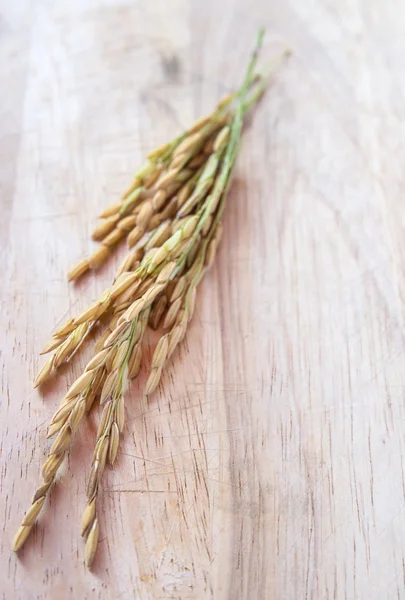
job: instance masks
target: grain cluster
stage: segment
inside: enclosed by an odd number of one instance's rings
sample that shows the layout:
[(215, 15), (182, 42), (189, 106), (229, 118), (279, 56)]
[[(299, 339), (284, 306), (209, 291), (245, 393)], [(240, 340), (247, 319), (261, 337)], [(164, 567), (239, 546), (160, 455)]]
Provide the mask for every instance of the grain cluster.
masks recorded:
[(195, 307), (197, 287), (214, 260), (222, 232), (221, 222), (231, 176), (240, 144), (244, 119), (249, 109), (260, 97), (266, 85), (266, 79), (255, 73), (255, 64), (262, 37), (261, 33), (240, 89), (221, 100), (212, 113), (196, 122), (178, 137), (150, 153), (144, 165), (137, 171), (131, 184), (120, 200), (103, 211), (91, 237), (100, 244), (90, 257), (82, 260), (69, 271), (68, 278), (74, 280), (99, 267), (112, 254), (119, 243), (125, 239), (130, 250), (120, 266), (112, 283), (89, 307), (57, 329), (41, 353), (51, 355), (43, 365), (34, 382), (35, 387), (43, 384), (61, 365), (70, 361), (88, 335), (95, 329), (103, 330), (95, 346), (94, 355), (82, 373), (70, 387), (49, 425), (48, 438), (54, 438), (42, 470), (42, 481), (35, 493), (31, 504), (14, 539), (14, 550), (19, 550), (29, 535), (39, 515), (76, 432), (94, 405), (101, 405), (100, 418), (87, 484), (86, 501), (81, 524), (81, 535), (85, 537), (85, 563), (90, 568), (97, 550), (100, 517), (97, 510), (97, 501), (103, 474), (107, 465), (113, 466), (117, 458), (121, 436), (125, 425), (125, 392), (128, 380), (137, 377), (141, 367), (143, 347), (148, 328), (161, 331), (161, 336), (155, 348), (144, 393), (148, 397), (158, 386), (165, 366), (185, 335)]

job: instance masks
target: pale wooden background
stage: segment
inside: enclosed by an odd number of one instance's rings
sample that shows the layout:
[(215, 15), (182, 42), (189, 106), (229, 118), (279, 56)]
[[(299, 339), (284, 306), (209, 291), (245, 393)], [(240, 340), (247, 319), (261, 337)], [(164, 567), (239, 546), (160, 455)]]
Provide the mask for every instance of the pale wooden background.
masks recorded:
[[(404, 575), (405, 493), (404, 465), (405, 305), (405, 10), (401, 0), (272, 0), (207, 0), (99, 1), (0, 0), (1, 352), (0, 562), (2, 599), (153, 599), (384, 600), (405, 599)], [(11, 540), (38, 481), (45, 446), (45, 425), (64, 390), (85, 363), (90, 347), (42, 395), (32, 389), (31, 381), (41, 361), (37, 354), (60, 318), (79, 311), (109, 283), (117, 260), (76, 288), (65, 283), (66, 269), (92, 249), (88, 236), (98, 211), (119, 195), (146, 152), (209, 110), (222, 93), (238, 84), (257, 28), (267, 26), (265, 58), (289, 45), (295, 55), (277, 77), (247, 131), (227, 212), (223, 242), (216, 265), (200, 288), (196, 316), (181, 351), (171, 363), (159, 392), (145, 409), (140, 402), (140, 384), (133, 385), (128, 396), (128, 421), (118, 467), (104, 478), (101, 545), (93, 573), (86, 573), (78, 530), (97, 416), (78, 436), (66, 470), (37, 529), (18, 559), (10, 550)]]

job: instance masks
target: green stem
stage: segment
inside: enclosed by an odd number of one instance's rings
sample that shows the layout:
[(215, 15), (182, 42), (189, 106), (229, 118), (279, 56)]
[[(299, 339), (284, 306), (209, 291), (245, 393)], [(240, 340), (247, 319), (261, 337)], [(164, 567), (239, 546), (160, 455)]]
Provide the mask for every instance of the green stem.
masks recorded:
[(245, 102), (246, 96), (251, 84), (253, 77), (255, 79), (254, 70), (262, 43), (264, 34), (264, 29), (260, 29), (257, 35), (255, 47), (248, 66), (241, 86), (236, 95), (237, 103), (235, 114), (231, 127), (230, 135), (228, 143), (220, 172), (215, 182), (214, 187), (205, 204), (199, 211), (200, 218), (196, 228), (188, 244), (182, 257), (179, 262), (178, 271), (182, 268), (187, 257), (188, 252), (196, 241), (210, 213), (211, 207), (217, 203), (219, 198), (221, 197), (211, 230), (214, 231), (221, 217), (224, 207), (226, 194), (240, 144), (244, 116), (251, 104)]
[(266, 75), (260, 75), (260, 83), (253, 93), (251, 95), (249, 99), (245, 104), (244, 111), (248, 112), (253, 105), (258, 101), (264, 92), (268, 85), (275, 71), (283, 62), (286, 59), (291, 55), (291, 49), (285, 49), (282, 53), (275, 58), (273, 63), (269, 69)]

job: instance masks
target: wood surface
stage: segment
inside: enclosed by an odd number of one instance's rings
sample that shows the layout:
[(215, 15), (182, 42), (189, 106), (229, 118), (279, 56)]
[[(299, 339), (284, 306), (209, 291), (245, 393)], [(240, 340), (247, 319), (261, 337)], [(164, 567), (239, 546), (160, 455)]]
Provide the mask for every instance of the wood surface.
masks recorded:
[[(1, 0), (0, 5), (1, 367), (0, 486), (0, 596), (2, 600), (126, 599), (405, 600), (404, 403), (405, 367), (405, 221), (404, 194), (405, 150), (405, 5), (398, 0), (289, 0), (203, 0), (97, 1)], [(109, 282), (120, 257), (76, 286), (66, 284), (66, 269), (92, 250), (89, 234), (99, 211), (122, 193), (145, 153), (209, 111), (221, 95), (238, 85), (258, 26), (267, 27), (264, 60), (289, 45), (294, 55), (275, 79), (247, 128), (224, 224), (224, 237), (215, 266), (200, 286), (195, 318), (180, 351), (173, 357), (157, 394), (145, 406), (141, 392), (145, 377), (131, 386), (127, 396), (127, 426), (117, 467), (103, 478), (100, 548), (92, 574), (83, 565), (84, 547), (78, 533), (97, 420), (96, 412), (77, 436), (67, 466), (33, 535), (18, 557), (11, 552), (11, 541), (40, 478), (40, 466), (46, 453), (45, 426), (66, 389), (91, 354), (91, 344), (41, 392), (32, 390), (32, 379), (42, 361), (38, 353), (57, 323), (85, 307)]]

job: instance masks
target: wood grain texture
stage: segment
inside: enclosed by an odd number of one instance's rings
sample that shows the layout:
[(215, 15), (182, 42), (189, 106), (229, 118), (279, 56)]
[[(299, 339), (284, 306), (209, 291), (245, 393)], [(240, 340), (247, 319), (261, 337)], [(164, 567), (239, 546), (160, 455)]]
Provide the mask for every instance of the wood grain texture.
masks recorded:
[[(405, 212), (403, 207), (405, 118), (404, 5), (398, 0), (289, 1), (241, 0), (169, 1), (77, 0), (65, 2), (0, 1), (0, 64), (1, 308), (0, 549), (1, 599), (130, 599), (403, 600), (405, 563), (404, 394), (405, 376)], [(145, 153), (209, 110), (222, 93), (238, 84), (256, 30), (261, 24), (267, 27), (264, 57), (290, 45), (295, 55), (277, 77), (248, 127), (227, 211), (223, 241), (217, 262), (199, 290), (196, 315), (185, 342), (170, 364), (158, 392), (146, 407), (141, 399), (141, 383), (132, 385), (128, 394), (125, 437), (117, 467), (104, 478), (100, 548), (93, 573), (85, 572), (79, 526), (97, 419), (94, 414), (77, 437), (65, 471), (31, 539), (18, 558), (10, 552), (11, 541), (37, 483), (46, 446), (45, 427), (61, 396), (92, 352), (89, 344), (70, 368), (40, 394), (31, 383), (41, 361), (38, 352), (57, 322), (85, 307), (109, 282), (119, 257), (75, 287), (66, 283), (67, 268), (92, 249), (89, 234), (97, 213), (125, 188)]]

